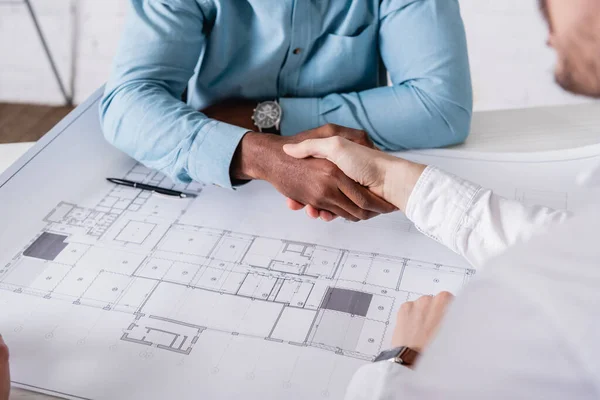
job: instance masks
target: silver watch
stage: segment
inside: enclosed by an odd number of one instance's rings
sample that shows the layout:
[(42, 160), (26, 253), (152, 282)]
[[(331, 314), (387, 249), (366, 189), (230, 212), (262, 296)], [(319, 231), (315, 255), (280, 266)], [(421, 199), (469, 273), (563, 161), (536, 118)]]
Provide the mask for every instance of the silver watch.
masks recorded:
[(260, 132), (266, 131), (275, 128), (276, 131), (279, 131), (280, 124), (282, 117), (282, 109), (276, 100), (274, 101), (268, 101), (259, 103), (255, 109), (252, 118), (255, 126), (257, 126)]

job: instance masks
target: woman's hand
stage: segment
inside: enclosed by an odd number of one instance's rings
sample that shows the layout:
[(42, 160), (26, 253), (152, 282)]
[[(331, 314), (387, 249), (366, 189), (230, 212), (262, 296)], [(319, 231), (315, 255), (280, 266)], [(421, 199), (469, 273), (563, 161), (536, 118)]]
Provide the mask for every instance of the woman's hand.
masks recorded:
[(326, 159), (333, 163), (351, 179), (366, 187), (378, 196), (398, 207), (402, 211), (406, 211), (406, 205), (414, 187), (426, 166), (395, 157), (378, 150), (369, 148), (352, 142), (342, 137), (332, 137), (321, 139), (309, 139), (297, 144), (288, 144), (284, 146), (284, 151), (289, 155), (296, 158), (305, 158), (310, 157)]
[(392, 340), (392, 347), (401, 347), (405, 346), (422, 353), (436, 335), (439, 328), (445, 316), (447, 310), (454, 298), (452, 294), (448, 292), (442, 292), (434, 296), (423, 296), (415, 301), (409, 301), (402, 304), (397, 314), (396, 326), (394, 332)]

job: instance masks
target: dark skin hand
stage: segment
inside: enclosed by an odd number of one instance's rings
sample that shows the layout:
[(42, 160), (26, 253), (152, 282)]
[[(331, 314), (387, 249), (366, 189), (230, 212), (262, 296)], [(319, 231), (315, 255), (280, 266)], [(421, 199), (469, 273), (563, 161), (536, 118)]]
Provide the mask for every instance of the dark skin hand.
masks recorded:
[(287, 155), (283, 150), (283, 144), (296, 143), (312, 138), (324, 138), (334, 136), (341, 136), (361, 144), (373, 146), (365, 132), (333, 125), (326, 125), (321, 127), (289, 137), (251, 132), (245, 135), (238, 148), (232, 164), (231, 174), (233, 178), (242, 180), (259, 179), (268, 181), (282, 194), (300, 204), (309, 204), (319, 209), (352, 221), (366, 220), (383, 213), (395, 212), (396, 207), (383, 200), (349, 178), (331, 162), (321, 159), (295, 159)]

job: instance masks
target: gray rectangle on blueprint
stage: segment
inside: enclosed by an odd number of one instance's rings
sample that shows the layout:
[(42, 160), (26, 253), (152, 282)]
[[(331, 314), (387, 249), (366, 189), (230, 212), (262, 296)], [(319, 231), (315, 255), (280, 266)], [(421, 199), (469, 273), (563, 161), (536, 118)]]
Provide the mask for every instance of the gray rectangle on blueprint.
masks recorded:
[(371, 294), (348, 289), (334, 288), (329, 288), (322, 304), (321, 308), (338, 311), (360, 316), (366, 317), (373, 295)]
[(48, 261), (53, 261), (68, 244), (65, 241), (67, 236), (44, 232), (23, 252), (24, 256), (40, 259)]

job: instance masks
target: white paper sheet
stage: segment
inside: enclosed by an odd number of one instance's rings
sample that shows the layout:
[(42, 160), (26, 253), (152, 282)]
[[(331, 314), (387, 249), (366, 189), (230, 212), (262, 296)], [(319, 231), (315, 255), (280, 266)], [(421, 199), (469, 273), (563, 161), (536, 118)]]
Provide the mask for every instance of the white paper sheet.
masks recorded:
[[(46, 137), (0, 179), (0, 330), (11, 349), (13, 380), (17, 385), (69, 398), (128, 399), (200, 398), (205, 399), (340, 399), (353, 372), (390, 343), (396, 309), (408, 299), (445, 290), (457, 293), (476, 273), (463, 259), (420, 234), (401, 213), (359, 223), (314, 221), (286, 209), (284, 199), (265, 182), (253, 182), (234, 192), (194, 183), (184, 189), (200, 193), (196, 200), (171, 199), (108, 184), (104, 177), (122, 177), (172, 187), (168, 181), (110, 147), (101, 136), (97, 120), (96, 96)], [(539, 203), (577, 211), (587, 200), (574, 182), (575, 173), (599, 161), (599, 146), (574, 150), (535, 154), (481, 154), (447, 151), (408, 153), (402, 156), (439, 166), (529, 204)]]

